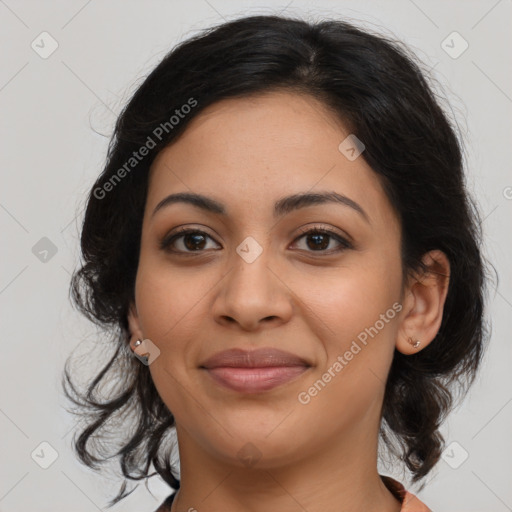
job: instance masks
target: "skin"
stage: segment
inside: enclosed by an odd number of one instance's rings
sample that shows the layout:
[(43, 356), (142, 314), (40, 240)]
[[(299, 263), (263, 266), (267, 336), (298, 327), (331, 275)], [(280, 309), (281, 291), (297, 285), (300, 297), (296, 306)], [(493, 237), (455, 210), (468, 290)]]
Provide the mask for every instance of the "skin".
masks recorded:
[[(149, 339), (161, 352), (148, 367), (159, 394), (175, 416), (181, 463), (181, 486), (172, 508), (173, 512), (190, 510), (265, 512), (269, 510), (323, 512), (364, 510), (368, 512), (398, 512), (401, 506), (382, 482), (377, 471), (377, 442), (385, 384), (395, 349), (405, 354), (414, 354), (432, 342), (440, 327), (448, 283), (449, 261), (440, 250), (425, 254), (424, 261), (434, 271), (402, 281), (399, 221), (375, 174), (360, 156), (351, 162), (337, 147), (350, 133), (324, 105), (311, 97), (283, 91), (218, 102), (199, 114), (174, 144), (161, 151), (152, 165), (144, 219), (135, 294), (129, 317), (132, 350), (137, 339)], [(215, 383), (199, 366), (212, 354), (232, 348), (274, 347), (305, 357), (312, 366), (296, 379), (264, 393), (250, 395), (232, 391)], [(401, 311), (383, 327), (307, 405), (298, 401), (299, 392), (307, 391), (349, 348), (360, 332), (374, 324), (395, 302), (402, 305)], [(368, 215), (369, 223), (358, 211), (340, 204), (321, 204), (295, 210), (278, 219), (273, 218), (273, 203), (285, 195), (332, 190), (357, 202)], [(151, 215), (159, 201), (175, 192), (198, 192), (223, 203), (228, 215), (211, 214), (186, 203), (174, 203)], [(341, 244), (328, 235), (323, 249), (316, 249), (311, 237), (302, 235), (299, 228), (330, 227), (343, 238), (352, 237), (353, 247), (334, 252)], [(195, 245), (182, 236), (173, 246), (185, 256), (160, 249), (159, 242), (182, 224), (208, 233)], [(235, 251), (248, 235), (257, 241), (263, 252), (250, 264)], [(243, 446), (255, 455), (252, 465), (237, 454)], [(407, 338), (421, 339), (421, 347), (414, 349)]]

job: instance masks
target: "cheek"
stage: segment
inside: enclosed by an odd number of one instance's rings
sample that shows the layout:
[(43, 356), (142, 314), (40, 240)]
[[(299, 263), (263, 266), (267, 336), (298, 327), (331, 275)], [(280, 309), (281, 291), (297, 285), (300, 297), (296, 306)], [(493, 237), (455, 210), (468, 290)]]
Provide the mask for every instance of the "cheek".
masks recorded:
[(401, 279), (399, 263), (391, 259), (375, 258), (372, 262), (369, 257), (365, 260), (360, 258), (357, 264), (349, 265), (321, 278), (307, 280), (309, 285), (302, 288), (302, 299), (312, 311), (307, 315), (316, 322), (312, 328), (317, 338), (322, 342), (325, 355), (319, 362), (319, 366), (308, 384), (311, 394), (305, 388), (312, 409), (325, 417), (329, 416), (334, 421), (348, 411), (355, 415), (362, 414), (371, 403), (382, 398), (388, 371), (393, 357), (397, 328), (396, 316), (400, 307), (398, 302)]
[(190, 388), (190, 371), (188, 362), (194, 360), (192, 352), (195, 346), (191, 341), (197, 336), (193, 331), (201, 320), (197, 318), (198, 299), (198, 286), (188, 278), (183, 277), (178, 271), (156, 265), (149, 265), (147, 261), (141, 260), (136, 285), (136, 297), (139, 316), (144, 335), (156, 345), (160, 352), (158, 357), (149, 367), (151, 377), (162, 400), (171, 411), (178, 421), (186, 421), (187, 411), (191, 406), (190, 399), (185, 390)]
[(397, 302), (396, 287), (381, 267), (375, 266), (373, 270), (348, 268), (338, 273), (339, 277), (316, 281), (303, 292), (310, 310), (309, 317), (315, 319), (314, 335), (321, 340), (325, 354), (314, 373), (301, 390), (300, 402), (312, 430), (330, 428), (336, 430), (357, 421), (371, 411), (376, 414), (383, 397), (387, 375), (393, 357), (396, 333)]
[(152, 253), (148, 250), (146, 254), (141, 254), (136, 283), (136, 298), (139, 317), (144, 336), (156, 344), (160, 351), (159, 359), (149, 367), (158, 389), (161, 382), (167, 392), (176, 388), (173, 377), (182, 382), (190, 378), (188, 374), (197, 362), (197, 355), (201, 342), (208, 339), (208, 332), (205, 336), (205, 324), (209, 322), (207, 300), (220, 284), (222, 276), (207, 270), (200, 270), (196, 267), (179, 267), (157, 253)]
[(342, 268), (338, 268), (328, 273), (318, 274), (314, 277), (297, 279), (295, 286), (301, 290), (299, 294), (302, 301), (315, 315), (308, 314), (312, 318), (318, 318), (325, 327), (325, 331), (332, 340), (347, 340), (375, 323), (393, 304), (399, 296), (400, 277), (398, 268), (390, 269), (391, 265), (383, 261), (376, 261), (372, 264), (364, 263), (361, 260), (360, 264), (348, 265)]
[[(191, 328), (194, 324), (190, 319), (194, 314), (194, 310), (201, 308), (201, 302), (215, 284), (216, 280), (208, 278), (207, 274), (191, 267), (180, 267), (172, 264), (163, 257), (150, 255), (141, 257), (136, 284), (136, 298), (142, 326), (147, 337), (153, 336), (157, 342), (165, 344), (172, 339), (174, 344), (183, 338), (183, 329)], [(182, 334), (177, 336), (177, 330)]]

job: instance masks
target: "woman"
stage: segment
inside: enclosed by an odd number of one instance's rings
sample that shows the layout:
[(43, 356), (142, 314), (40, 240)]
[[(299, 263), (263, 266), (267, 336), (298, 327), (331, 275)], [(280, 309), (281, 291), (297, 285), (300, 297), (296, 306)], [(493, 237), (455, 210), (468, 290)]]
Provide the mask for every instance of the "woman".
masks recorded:
[[(430, 509), (398, 481), (377, 471), (379, 440), (411, 472), (413, 484), (423, 480), (439, 460), (445, 443), (438, 429), (453, 405), (454, 392), (463, 396), (475, 378), (485, 346), (484, 293), (486, 284), (478, 210), (465, 189), (461, 145), (414, 59), (402, 45), (336, 20), (315, 23), (275, 16), (255, 16), (232, 21), (198, 35), (173, 49), (143, 82), (118, 119), (105, 168), (89, 194), (81, 240), (84, 263), (72, 279), (73, 300), (88, 317), (114, 332), (114, 354), (84, 394), (73, 383), (67, 367), (64, 384), (68, 396), (87, 411), (91, 424), (75, 441), (76, 454), (91, 468), (109, 457), (90, 443), (115, 423), (120, 448), (109, 455), (119, 457), (124, 477), (134, 480), (148, 478), (150, 465), (176, 491), (157, 511), (316, 511), (418, 512)], [(171, 465), (172, 431), (176, 431), (181, 468)], [(115, 390), (100, 398), (94, 395), (104, 382), (115, 383)], [(127, 496), (125, 483), (112, 504)]]

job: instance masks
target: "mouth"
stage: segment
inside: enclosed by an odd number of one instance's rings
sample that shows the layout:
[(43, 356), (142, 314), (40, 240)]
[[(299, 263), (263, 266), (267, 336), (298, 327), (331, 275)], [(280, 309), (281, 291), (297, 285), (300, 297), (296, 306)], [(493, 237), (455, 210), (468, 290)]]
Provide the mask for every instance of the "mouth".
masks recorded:
[(270, 390), (294, 379), (303, 374), (310, 367), (302, 366), (287, 366), (285, 367), (243, 368), (225, 367), (218, 367), (209, 369), (205, 369), (215, 382), (229, 389), (242, 393), (258, 393)]
[(204, 362), (199, 368), (207, 372), (214, 382), (226, 388), (242, 393), (257, 393), (268, 391), (295, 379), (308, 370), (311, 366), (306, 360), (293, 354), (275, 349), (266, 348), (249, 351), (234, 349), (218, 353)]

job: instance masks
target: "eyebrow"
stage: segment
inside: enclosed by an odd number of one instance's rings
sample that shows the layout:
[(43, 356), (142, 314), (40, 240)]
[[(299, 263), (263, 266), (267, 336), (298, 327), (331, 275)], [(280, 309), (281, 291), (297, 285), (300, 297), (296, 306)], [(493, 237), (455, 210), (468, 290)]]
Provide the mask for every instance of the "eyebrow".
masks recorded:
[[(298, 209), (310, 206), (324, 204), (338, 204), (349, 207), (356, 211), (370, 224), (369, 216), (361, 206), (347, 196), (332, 191), (330, 192), (308, 193), (299, 193), (281, 198), (274, 204), (274, 218), (278, 218)], [(152, 214), (153, 217), (160, 210), (172, 204), (179, 203), (183, 203), (190, 204), (205, 211), (219, 215), (227, 215), (227, 211), (223, 204), (210, 197), (195, 193), (188, 193), (183, 192), (169, 195), (160, 201), (155, 208)]]

